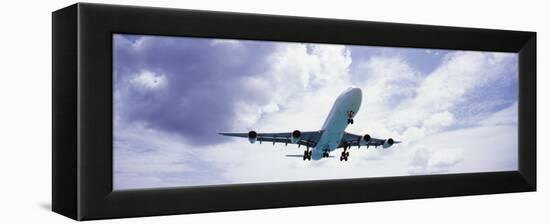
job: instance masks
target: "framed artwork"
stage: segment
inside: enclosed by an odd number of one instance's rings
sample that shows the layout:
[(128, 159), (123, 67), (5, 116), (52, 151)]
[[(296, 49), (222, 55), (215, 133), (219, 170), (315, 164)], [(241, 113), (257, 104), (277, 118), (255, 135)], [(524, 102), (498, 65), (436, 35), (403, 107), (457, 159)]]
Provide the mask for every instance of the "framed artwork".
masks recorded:
[(531, 191), (536, 191), (536, 33), (529, 32), (262, 15), (78, 3), (53, 13), (53, 211), (80, 220), (328, 204)]

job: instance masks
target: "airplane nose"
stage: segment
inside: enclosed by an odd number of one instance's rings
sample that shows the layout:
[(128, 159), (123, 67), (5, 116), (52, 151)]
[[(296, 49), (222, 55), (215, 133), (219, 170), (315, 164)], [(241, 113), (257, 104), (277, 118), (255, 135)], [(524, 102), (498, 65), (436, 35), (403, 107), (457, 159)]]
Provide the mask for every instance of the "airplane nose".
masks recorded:
[(360, 88), (354, 87), (352, 87), (348, 92), (348, 94), (354, 97), (360, 97), (362, 96), (362, 92)]

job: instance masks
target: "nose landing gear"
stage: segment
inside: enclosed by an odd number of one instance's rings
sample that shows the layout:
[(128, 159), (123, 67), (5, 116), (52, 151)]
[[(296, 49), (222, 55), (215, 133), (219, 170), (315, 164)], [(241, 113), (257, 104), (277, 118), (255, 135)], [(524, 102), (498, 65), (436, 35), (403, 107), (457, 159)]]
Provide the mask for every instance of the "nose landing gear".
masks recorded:
[(352, 111), (348, 111), (347, 114), (348, 118), (347, 120), (347, 124), (353, 124), (353, 120), (354, 112)]

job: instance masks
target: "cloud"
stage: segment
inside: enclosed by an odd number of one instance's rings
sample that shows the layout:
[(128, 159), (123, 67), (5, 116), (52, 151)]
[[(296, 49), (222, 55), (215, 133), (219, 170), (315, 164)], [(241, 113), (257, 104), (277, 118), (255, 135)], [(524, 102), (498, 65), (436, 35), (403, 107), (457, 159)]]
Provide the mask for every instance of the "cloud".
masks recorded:
[(517, 124), (518, 116), (518, 105), (517, 101), (513, 103), (513, 104), (506, 108), (502, 110), (492, 114), (488, 116), (483, 120), (482, 120), (478, 123), (481, 125), (515, 125)]
[(155, 74), (149, 71), (144, 70), (131, 79), (129, 81), (131, 85), (132, 83), (135, 87), (140, 88), (147, 90), (154, 90), (156, 89), (165, 87), (167, 80), (166, 81), (166, 76), (162, 74)]
[(441, 132), (424, 138), (408, 148), (408, 168), (408, 173), (413, 175), (443, 173), (460, 173), (483, 172), (508, 171), (517, 169), (517, 125), (491, 125), (489, 126), (480, 126)]
[[(516, 59), (513, 54), (502, 54), (458, 51), (445, 55), (442, 64), (430, 74), (421, 77), (414, 89), (414, 97), (394, 106), (391, 112), (389, 124), (397, 130), (403, 130), (403, 134), (413, 134), (403, 138), (414, 140), (450, 127), (473, 115), (489, 111), (475, 111), (475, 113), (465, 113), (466, 109), (476, 100), (484, 103), (491, 102), (491, 98), (474, 98), (479, 94), (483, 94), (485, 88), (500, 79), (511, 79), (512, 77), (502, 75)], [(494, 109), (485, 105), (482, 109)], [(457, 115), (461, 116), (459, 121)]]
[(113, 176), (113, 185), (114, 189), (154, 188), (163, 187), (170, 187), (194, 185), (204, 185), (220, 183), (224, 181), (221, 171), (217, 171), (211, 166), (205, 162), (205, 151), (184, 143), (183, 139), (178, 135), (152, 129), (138, 123), (122, 127), (118, 126), (114, 131)]
[(451, 112), (447, 111), (442, 111), (444, 112), (438, 112), (430, 116), (425, 120), (423, 120), (421, 125), (429, 129), (439, 129), (442, 127), (446, 127), (452, 125), (455, 120), (454, 116)]
[[(177, 134), (184, 138), (188, 144), (197, 145), (205, 145), (227, 140), (216, 135), (214, 130), (226, 130), (231, 128), (236, 116), (234, 108), (240, 100), (245, 99), (251, 103), (260, 102), (266, 98), (261, 91), (256, 91), (243, 83), (242, 79), (246, 77), (252, 77), (262, 73), (268, 65), (268, 56), (276, 45), (271, 43), (248, 41), (237, 44), (229, 40), (213, 42), (207, 39), (151, 36), (114, 35), (114, 63), (115, 115), (119, 120), (117, 125), (125, 125), (140, 122), (149, 127)], [(146, 90), (156, 89), (163, 86), (162, 91), (151, 92)], [(136, 41), (129, 41), (127, 36), (131, 36)]]
[[(252, 41), (216, 40), (144, 36), (131, 42), (124, 38), (115, 36), (115, 185), (120, 188), (161, 187), (218, 184), (330, 179), (511, 170), (517, 168), (517, 131), (513, 131), (517, 124), (516, 68), (512, 66), (518, 58), (513, 54), (458, 51), (437, 51), (437, 55), (419, 50), (414, 56), (429, 55), (422, 66), (434, 69), (418, 69), (417, 59), (410, 56), (407, 49), (380, 50), (385, 48), (333, 45), (328, 44), (272, 43)], [(304, 162), (299, 158), (289, 158), (284, 155), (301, 155), (304, 149), (291, 145), (264, 143), (249, 144), (247, 140), (222, 137), (215, 134), (216, 130), (245, 132), (251, 129), (263, 132), (289, 132), (296, 129), (304, 131), (319, 130), (337, 96), (351, 85), (363, 88), (363, 102), (355, 123), (346, 131), (381, 138), (391, 137), (404, 142), (389, 149), (353, 148), (348, 163), (342, 163), (338, 159)], [(339, 150), (331, 153), (338, 158)]]
[[(261, 92), (264, 97), (262, 101), (252, 102), (245, 98), (236, 101), (235, 114), (240, 115), (235, 119), (234, 126), (235, 130), (240, 131), (252, 129), (272, 130), (289, 128), (285, 131), (297, 129), (292, 124), (299, 123), (304, 128), (319, 129), (325, 116), (333, 102), (325, 99), (335, 98), (340, 92), (349, 87), (347, 81), (348, 67), (351, 62), (349, 52), (345, 47), (337, 45), (316, 45), (292, 43), (287, 43), (278, 46), (268, 59), (270, 65), (264, 73), (254, 76), (241, 78), (244, 85), (254, 93)], [(279, 126), (272, 126), (274, 124), (279, 124)], [(329, 61), (333, 62), (328, 66)], [(304, 120), (305, 116), (309, 119)]]
[(463, 150), (459, 148), (439, 148), (436, 150), (432, 148), (427, 148), (420, 145), (415, 151), (412, 157), (411, 161), (409, 165), (409, 173), (414, 174), (422, 174), (443, 173), (447, 172), (449, 168), (457, 164), (462, 158)]

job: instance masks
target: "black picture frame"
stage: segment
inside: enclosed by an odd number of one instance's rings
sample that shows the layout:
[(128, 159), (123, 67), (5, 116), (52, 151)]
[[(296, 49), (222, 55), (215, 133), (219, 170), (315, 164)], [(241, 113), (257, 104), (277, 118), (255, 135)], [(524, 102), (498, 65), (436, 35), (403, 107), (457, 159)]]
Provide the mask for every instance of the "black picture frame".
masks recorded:
[[(53, 60), (52, 64), (53, 82), (52, 210), (73, 219), (82, 220), (237, 210), (377, 201), (518, 192), (536, 191), (536, 32), (528, 32), (420, 25), (312, 18), (201, 11), (79, 3), (53, 12)], [(113, 33), (149, 34), (155, 35), (244, 39), (405, 47), (510, 52), (519, 53), (519, 68), (518, 171), (459, 174), (288, 182), (112, 191), (112, 37)]]

